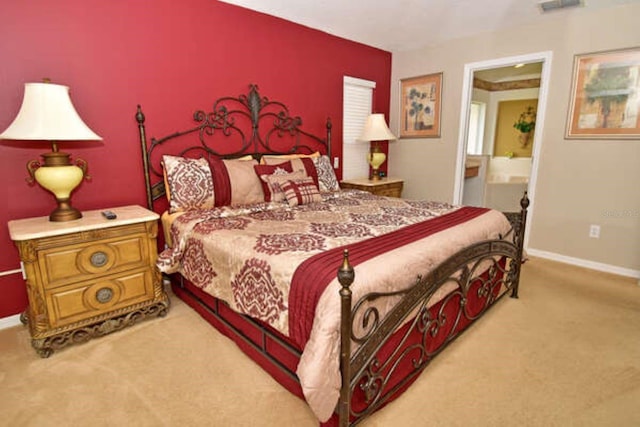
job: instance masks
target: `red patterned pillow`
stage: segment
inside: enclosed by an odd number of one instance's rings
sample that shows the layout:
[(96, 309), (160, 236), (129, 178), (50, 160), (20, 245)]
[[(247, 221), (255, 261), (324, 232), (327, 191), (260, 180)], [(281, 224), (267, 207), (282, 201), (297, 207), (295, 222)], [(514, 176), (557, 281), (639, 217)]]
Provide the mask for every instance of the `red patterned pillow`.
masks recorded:
[[(311, 155), (284, 155), (290, 159), (293, 171), (302, 170), (304, 171), (306, 176), (311, 177), (316, 185), (319, 186), (318, 173), (315, 162), (319, 157), (319, 153), (315, 153)], [(282, 156), (277, 157), (263, 156), (261, 159), (267, 163), (265, 164), (272, 165), (276, 164), (276, 160)]]
[(271, 201), (276, 202), (280, 202), (285, 201), (285, 195), (281, 185), (290, 180), (294, 180), (303, 179), (307, 177), (304, 171), (300, 170), (290, 173), (275, 173), (271, 175), (265, 175), (263, 179), (267, 184), (270, 189), (271, 195)]
[(204, 159), (193, 159), (181, 157), (165, 155), (163, 158), (163, 165), (167, 183), (170, 206), (170, 213), (175, 212), (204, 209), (208, 209), (214, 207), (214, 190), (212, 177), (208, 162)]
[(285, 199), (282, 194), (278, 195), (280, 191), (279, 186), (273, 187), (269, 181), (269, 177), (274, 176), (287, 174), (293, 172), (291, 161), (287, 161), (273, 165), (262, 165), (264, 164), (254, 165), (254, 169), (261, 182), (264, 195), (264, 201), (268, 202), (273, 201), (281, 201)]
[(290, 206), (294, 206), (318, 202), (322, 202), (322, 197), (319, 192), (318, 188), (311, 178), (305, 178), (303, 179), (289, 180), (283, 183), (281, 186), (287, 201)]

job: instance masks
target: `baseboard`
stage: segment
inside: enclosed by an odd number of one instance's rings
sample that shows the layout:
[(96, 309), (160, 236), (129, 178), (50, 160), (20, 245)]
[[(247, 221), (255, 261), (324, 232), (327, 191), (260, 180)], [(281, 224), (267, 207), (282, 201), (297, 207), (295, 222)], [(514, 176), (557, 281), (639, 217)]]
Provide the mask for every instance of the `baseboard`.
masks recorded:
[(527, 255), (557, 261), (594, 270), (610, 273), (622, 276), (640, 279), (640, 270), (629, 269), (617, 266), (571, 257), (551, 252), (534, 249), (527, 249), (526, 251)]
[(0, 318), (0, 330), (20, 325), (22, 324), (20, 321), (20, 314), (16, 314), (18, 315), (9, 316), (4, 318)]

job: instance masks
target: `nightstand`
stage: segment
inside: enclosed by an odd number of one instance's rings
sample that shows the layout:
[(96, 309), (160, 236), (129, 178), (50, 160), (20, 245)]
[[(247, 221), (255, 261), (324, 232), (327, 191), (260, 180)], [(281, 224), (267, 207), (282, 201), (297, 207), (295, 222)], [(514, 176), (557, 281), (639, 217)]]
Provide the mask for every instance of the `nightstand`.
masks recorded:
[(401, 197), (403, 185), (403, 180), (398, 178), (387, 177), (376, 180), (370, 180), (366, 178), (344, 180), (339, 183), (342, 189), (357, 189), (367, 191), (376, 195), (392, 197)]
[(169, 299), (163, 288), (160, 272), (156, 269), (158, 214), (138, 206), (127, 206), (109, 209), (118, 216), (110, 221), (102, 216), (101, 210), (83, 212), (82, 219), (64, 222), (51, 222), (45, 217), (9, 221), (8, 225), (11, 238), (18, 248), (26, 281), (29, 304), (21, 319), (29, 328), (33, 347), (41, 357), (48, 357), (57, 349), (122, 329), (150, 316), (165, 316), (169, 307)]

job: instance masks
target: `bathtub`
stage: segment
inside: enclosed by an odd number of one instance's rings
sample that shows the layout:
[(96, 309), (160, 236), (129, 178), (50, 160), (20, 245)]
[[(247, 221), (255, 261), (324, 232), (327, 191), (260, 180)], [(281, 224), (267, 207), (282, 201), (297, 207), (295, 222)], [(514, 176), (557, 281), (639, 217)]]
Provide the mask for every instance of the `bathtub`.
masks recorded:
[(529, 180), (529, 176), (504, 174), (489, 174), (485, 183), (484, 200), (484, 206), (502, 211), (520, 211), (520, 200), (528, 187)]

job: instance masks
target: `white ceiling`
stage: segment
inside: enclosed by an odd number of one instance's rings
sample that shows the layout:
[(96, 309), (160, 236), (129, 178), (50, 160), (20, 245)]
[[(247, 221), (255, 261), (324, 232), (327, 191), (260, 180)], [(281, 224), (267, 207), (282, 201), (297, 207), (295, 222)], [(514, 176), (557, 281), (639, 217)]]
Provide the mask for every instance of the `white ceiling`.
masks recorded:
[(640, 2), (640, 0), (582, 0), (582, 6), (542, 14), (539, 6), (540, 0), (220, 0), (226, 2), (275, 16), (341, 37), (392, 52), (411, 50), (457, 38), (467, 37), (475, 34), (491, 32), (510, 27), (539, 23), (545, 20), (566, 19), (569, 14), (591, 13), (600, 9), (628, 3)]

